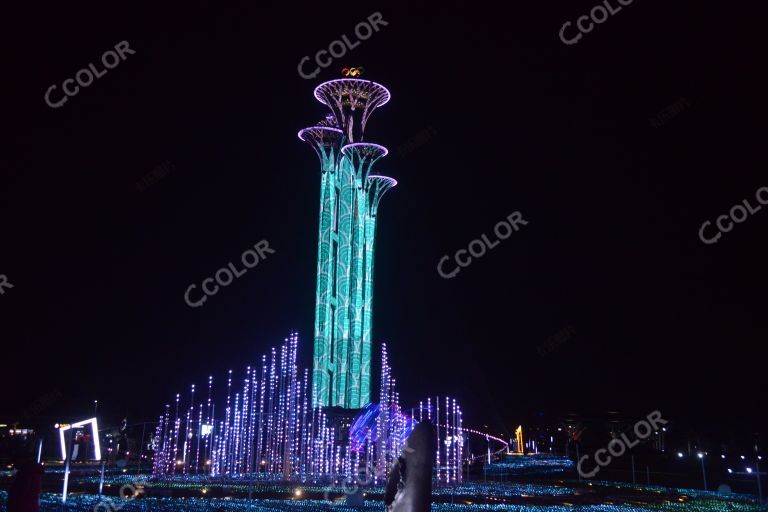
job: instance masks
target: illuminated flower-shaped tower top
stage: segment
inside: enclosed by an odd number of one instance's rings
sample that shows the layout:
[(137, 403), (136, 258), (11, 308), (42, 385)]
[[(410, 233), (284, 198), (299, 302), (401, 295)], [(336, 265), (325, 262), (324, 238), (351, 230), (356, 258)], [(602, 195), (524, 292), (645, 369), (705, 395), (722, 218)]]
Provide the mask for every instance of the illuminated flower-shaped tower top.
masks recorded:
[(323, 121), (300, 131), (299, 138), (313, 147), (319, 156), (321, 171), (321, 187), (313, 374), (313, 405), (361, 408), (370, 402), (372, 346), (371, 341), (374, 246), (378, 204), (384, 193), (398, 183), (394, 179), (372, 173), (373, 165), (389, 152), (384, 146), (363, 141), (365, 127), (372, 112), (389, 101), (390, 93), (384, 86), (368, 80), (345, 78), (322, 83), (314, 91), (315, 97), (332, 111)]

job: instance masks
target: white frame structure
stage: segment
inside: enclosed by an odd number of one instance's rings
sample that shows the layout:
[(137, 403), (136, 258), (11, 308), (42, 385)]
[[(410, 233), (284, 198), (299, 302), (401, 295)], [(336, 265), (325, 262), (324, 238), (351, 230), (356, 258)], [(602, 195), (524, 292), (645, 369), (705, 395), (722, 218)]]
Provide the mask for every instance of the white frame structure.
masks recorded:
[(98, 434), (98, 427), (97, 418), (94, 417), (90, 419), (81, 421), (67, 426), (59, 426), (59, 433), (62, 455), (62, 460), (67, 461), (67, 454), (66, 441), (64, 435), (64, 431), (74, 428), (85, 426), (90, 423), (92, 428), (92, 436), (93, 436), (95, 460), (101, 460), (101, 453), (100, 442)]

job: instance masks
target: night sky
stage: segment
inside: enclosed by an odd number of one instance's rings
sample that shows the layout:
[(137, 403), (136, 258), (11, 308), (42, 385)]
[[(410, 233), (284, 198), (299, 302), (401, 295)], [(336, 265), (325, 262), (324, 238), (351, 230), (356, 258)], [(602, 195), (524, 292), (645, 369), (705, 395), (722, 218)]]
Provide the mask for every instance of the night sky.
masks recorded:
[[(508, 430), (543, 413), (552, 419), (570, 413), (597, 415), (616, 410), (639, 418), (658, 408), (665, 417), (699, 430), (761, 430), (765, 368), (768, 207), (763, 207), (709, 246), (698, 238), (702, 223), (723, 214), (767, 185), (765, 142), (764, 17), (752, 7), (635, 0), (570, 46), (559, 40), (560, 27), (598, 5), (597, 0), (567, 2), (473, 3), (243, 3), (235, 7), (201, 0), (166, 6), (41, 4), (5, 19), (2, 100), (3, 149), (0, 153), (0, 272), (13, 286), (0, 295), (2, 381), (0, 418), (16, 418), (39, 397), (58, 389), (63, 396), (39, 414), (67, 421), (89, 414), (95, 398), (106, 421), (154, 419), (176, 393), (251, 364), (295, 329), (300, 333), (302, 367), (311, 366), (320, 171), (315, 153), (295, 136), (299, 129), (317, 123), (328, 111), (311, 94), (317, 83), (339, 77), (342, 67), (363, 66), (364, 77), (389, 87), (393, 99), (370, 117), (365, 139), (391, 149), (375, 169), (400, 181), (382, 200), (377, 234), (374, 312), (374, 379), (382, 340), (387, 343), (404, 404), (435, 394), (456, 396), (465, 408), (467, 424)], [(276, 252), (197, 309), (185, 305), (184, 292), (264, 239)], [(447, 281), (437, 274), (437, 261), (462, 249), (517, 210), (529, 224)], [(47, 88), (72, 76), (123, 40), (136, 52), (55, 110), (43, 101)], [(297, 64), (346, 34), (353, 42), (355, 25), (377, 11), (388, 24), (309, 81), (298, 76)], [(677, 113), (662, 122), (650, 122), (667, 108)]]

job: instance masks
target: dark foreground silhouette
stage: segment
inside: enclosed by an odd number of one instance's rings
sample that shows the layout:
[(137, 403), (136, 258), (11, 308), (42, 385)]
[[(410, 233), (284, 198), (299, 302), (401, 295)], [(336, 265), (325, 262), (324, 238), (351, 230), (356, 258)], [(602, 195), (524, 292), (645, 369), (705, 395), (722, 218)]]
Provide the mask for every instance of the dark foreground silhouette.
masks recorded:
[(42, 477), (44, 470), (43, 466), (30, 460), (25, 460), (15, 464), (17, 471), (15, 478), (8, 491), (8, 505), (7, 512), (39, 512), (39, 498), (41, 491), (42, 481)]
[(390, 472), (386, 486), (384, 498), (386, 508), (388, 512), (427, 512), (431, 510), (432, 472), (435, 455), (435, 440), (433, 428), (431, 424), (424, 422), (417, 425), (408, 438), (402, 453)]

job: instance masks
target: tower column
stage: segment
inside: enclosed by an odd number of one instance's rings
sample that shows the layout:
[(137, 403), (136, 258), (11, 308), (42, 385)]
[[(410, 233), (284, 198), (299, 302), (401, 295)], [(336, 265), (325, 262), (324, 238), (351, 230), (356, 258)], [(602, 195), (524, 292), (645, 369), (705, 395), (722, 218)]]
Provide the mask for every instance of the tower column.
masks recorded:
[(338, 239), (337, 230), (338, 222), (337, 171), (340, 145), (343, 139), (340, 129), (330, 126), (315, 126), (299, 131), (299, 138), (313, 146), (319, 157), (321, 168), (320, 207), (319, 211), (317, 275), (312, 392), (312, 406), (329, 405), (333, 370), (334, 320), (333, 316), (336, 305), (335, 293), (336, 246)]
[(389, 190), (398, 184), (395, 179), (378, 175), (370, 175), (367, 179), (366, 195), (368, 206), (364, 220), (365, 230), (365, 251), (364, 255), (365, 269), (365, 282), (362, 317), (363, 322), (362, 331), (362, 347), (361, 388), (360, 401), (364, 404), (370, 402), (370, 391), (371, 371), (370, 364), (372, 356), (372, 328), (373, 298), (375, 238), (378, 208), (381, 197)]

